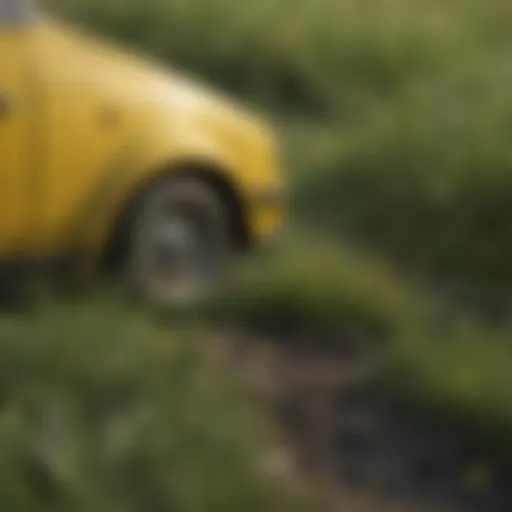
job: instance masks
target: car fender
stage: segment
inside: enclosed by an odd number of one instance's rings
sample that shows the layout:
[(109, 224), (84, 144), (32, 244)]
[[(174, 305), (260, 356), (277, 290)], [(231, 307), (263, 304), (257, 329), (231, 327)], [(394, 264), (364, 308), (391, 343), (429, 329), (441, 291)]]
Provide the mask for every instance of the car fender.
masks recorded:
[(70, 231), (74, 233), (75, 245), (87, 252), (87, 259), (94, 262), (100, 257), (118, 221), (129, 206), (134, 198), (152, 182), (163, 175), (178, 172), (186, 166), (199, 165), (217, 170), (230, 185), (242, 197), (242, 185), (237, 178), (234, 168), (236, 159), (214, 139), (197, 131), (182, 129), (177, 137), (175, 132), (168, 133), (161, 131), (148, 131), (144, 136), (124, 144), (114, 160), (102, 174), (102, 178), (74, 222)]

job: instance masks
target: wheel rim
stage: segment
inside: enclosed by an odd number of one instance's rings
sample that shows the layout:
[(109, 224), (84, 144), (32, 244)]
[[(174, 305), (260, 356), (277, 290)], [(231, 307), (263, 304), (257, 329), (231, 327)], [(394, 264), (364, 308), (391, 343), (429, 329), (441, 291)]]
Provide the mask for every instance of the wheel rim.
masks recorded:
[(211, 220), (202, 212), (191, 206), (184, 205), (180, 206), (166, 206), (152, 216), (142, 229), (142, 236), (138, 241), (138, 271), (139, 279), (148, 296), (159, 301), (189, 302), (200, 297), (213, 286), (220, 261), (220, 247)]

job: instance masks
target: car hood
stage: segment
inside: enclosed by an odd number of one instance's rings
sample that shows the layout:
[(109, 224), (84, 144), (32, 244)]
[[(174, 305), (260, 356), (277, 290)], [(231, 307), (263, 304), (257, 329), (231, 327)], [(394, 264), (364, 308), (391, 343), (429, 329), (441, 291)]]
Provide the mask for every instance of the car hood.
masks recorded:
[[(120, 47), (115, 43), (104, 40), (60, 21), (51, 19), (40, 25), (39, 30), (38, 51), (44, 52), (44, 60), (52, 69), (48, 76), (63, 89), (73, 88), (77, 91), (73, 96), (86, 101), (93, 108), (113, 107), (122, 114), (124, 139), (138, 141), (162, 140), (163, 134), (181, 137), (181, 151), (199, 151), (234, 169), (242, 170), (249, 181), (273, 180), (279, 166), (275, 137), (268, 124), (249, 108), (214, 88), (191, 78), (170, 66), (160, 64), (150, 57)], [(176, 144), (176, 140), (171, 140), (169, 144)]]
[(47, 38), (53, 40), (53, 51), (61, 52), (67, 73), (76, 77), (78, 82), (91, 89), (105, 91), (120, 101), (158, 112), (171, 111), (174, 118), (190, 118), (201, 117), (207, 123), (215, 121), (215, 124), (231, 125), (237, 131), (257, 133), (266, 131), (267, 123), (251, 109), (213, 87), (192, 78), (184, 72), (158, 62), (150, 56), (139, 54), (121, 47), (115, 42), (105, 40), (58, 20), (51, 19), (46, 22)]

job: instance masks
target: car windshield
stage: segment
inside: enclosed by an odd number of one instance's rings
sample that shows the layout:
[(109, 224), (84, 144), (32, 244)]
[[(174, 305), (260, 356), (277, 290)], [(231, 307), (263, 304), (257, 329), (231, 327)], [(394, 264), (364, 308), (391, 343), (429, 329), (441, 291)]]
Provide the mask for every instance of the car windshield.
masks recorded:
[(0, 0), (0, 23), (4, 25), (15, 25), (21, 22), (23, 22), (34, 17), (38, 11), (31, 0)]
[(0, 21), (4, 22), (5, 21), (9, 21), (15, 19), (18, 15), (18, 6), (16, 0), (0, 0)]

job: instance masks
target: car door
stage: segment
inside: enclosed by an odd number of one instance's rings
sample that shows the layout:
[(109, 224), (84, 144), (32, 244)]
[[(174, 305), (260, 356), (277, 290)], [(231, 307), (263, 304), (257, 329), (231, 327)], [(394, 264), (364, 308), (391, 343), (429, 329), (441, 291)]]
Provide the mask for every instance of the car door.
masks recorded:
[(46, 252), (60, 252), (72, 249), (73, 243), (82, 243), (77, 224), (87, 222), (83, 215), (104, 179), (117, 164), (119, 148), (124, 137), (126, 125), (123, 121), (122, 99), (118, 95), (123, 89), (123, 82), (118, 75), (116, 58), (92, 37), (63, 23), (52, 20), (41, 24), (35, 33), (37, 72), (44, 112), (43, 128), (44, 168), (39, 188), (41, 207), (40, 225), (41, 247)]
[(31, 110), (29, 104), (28, 89), (29, 85), (28, 74), (29, 57), (28, 32), (23, 23), (20, 0), (0, 0), (0, 259), (11, 256), (13, 252), (23, 251), (27, 243), (29, 216), (29, 195), (30, 186), (28, 173), (31, 157), (29, 143)]

